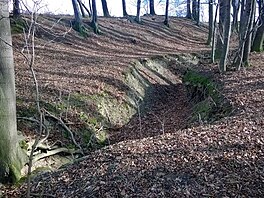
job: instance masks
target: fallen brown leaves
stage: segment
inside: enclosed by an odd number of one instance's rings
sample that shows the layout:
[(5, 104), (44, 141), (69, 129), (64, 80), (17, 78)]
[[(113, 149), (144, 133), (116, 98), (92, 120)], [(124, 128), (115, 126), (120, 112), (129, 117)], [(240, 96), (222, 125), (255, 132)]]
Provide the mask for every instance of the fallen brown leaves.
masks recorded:
[[(230, 101), (237, 110), (232, 116), (220, 120), (214, 123), (180, 130), (176, 127), (165, 127), (166, 134), (158, 135), (160, 131), (154, 128), (160, 125), (153, 123), (155, 116), (150, 120), (143, 120), (151, 122), (141, 131), (156, 131), (157, 136), (123, 141), (98, 150), (91, 153), (81, 161), (56, 172), (43, 174), (36, 177), (31, 186), (32, 192), (40, 196), (45, 197), (52, 195), (56, 197), (156, 197), (264, 197), (264, 191), (264, 100), (264, 53), (260, 54), (252, 54), (252, 67), (238, 72), (229, 72), (224, 75), (215, 74), (215, 78), (224, 84), (223, 93)], [(169, 102), (164, 102), (163, 107), (154, 107), (155, 115), (161, 119), (164, 115), (159, 115), (159, 112), (169, 112), (168, 116), (173, 118), (169, 125), (179, 114), (171, 102), (174, 98), (170, 98)], [(17, 189), (7, 192), (9, 197), (21, 196), (24, 191), (25, 185)], [(136, 134), (138, 127), (138, 122), (121, 133), (127, 133), (124, 137), (129, 139), (129, 128), (132, 129), (132, 134)]]

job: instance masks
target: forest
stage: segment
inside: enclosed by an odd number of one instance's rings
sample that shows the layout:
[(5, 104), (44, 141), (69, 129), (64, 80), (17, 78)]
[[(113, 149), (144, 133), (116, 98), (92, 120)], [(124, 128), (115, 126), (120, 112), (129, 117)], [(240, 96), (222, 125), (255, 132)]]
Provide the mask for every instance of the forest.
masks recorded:
[[(201, 197), (264, 197), (264, 10), (264, 0), (135, 0), (133, 5), (124, 0), (114, 0), (122, 8), (120, 16), (113, 16), (109, 6), (114, 2), (110, 0), (69, 0), (73, 14), (58, 14), (40, 11), (45, 7), (42, 0), (31, 1), (17, 0), (0, 0), (0, 197)], [(135, 6), (135, 13), (131, 13), (131, 6)], [(156, 13), (162, 11), (162, 15)]]

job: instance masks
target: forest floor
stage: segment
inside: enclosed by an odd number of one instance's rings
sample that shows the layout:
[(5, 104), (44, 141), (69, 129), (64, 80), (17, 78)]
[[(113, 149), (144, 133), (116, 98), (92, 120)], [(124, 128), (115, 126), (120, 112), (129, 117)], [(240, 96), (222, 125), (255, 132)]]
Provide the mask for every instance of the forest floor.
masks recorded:
[[(149, 111), (142, 117), (140, 129), (137, 117), (131, 120), (128, 124), (117, 131), (112, 131), (110, 135), (111, 145), (102, 148), (91, 152), (81, 160), (60, 170), (41, 174), (32, 180), (31, 189), (32, 197), (169, 197), (264, 197), (264, 53), (251, 53), (251, 67), (244, 68), (240, 71), (229, 71), (224, 74), (219, 74), (217, 65), (200, 63), (198, 69), (210, 73), (216, 81), (221, 82), (223, 86), (221, 92), (234, 108), (234, 112), (229, 116), (209, 124), (204, 123), (186, 128), (187, 119), (191, 112), (191, 107), (188, 102), (185, 87), (180, 84), (172, 88), (165, 88), (157, 86), (157, 92)], [(122, 18), (99, 19), (99, 22), (103, 35), (92, 35), (84, 39), (66, 26), (54, 26), (52, 34), (49, 28), (51, 19), (42, 21), (42, 29), (36, 39), (36, 72), (42, 94), (42, 99), (51, 102), (59, 100), (61, 96), (70, 93), (77, 93), (94, 94), (106, 89), (116, 97), (122, 98), (125, 91), (121, 80), (122, 72), (126, 70), (129, 63), (135, 59), (152, 57), (158, 55), (185, 53), (206, 53), (209, 49), (206, 45), (207, 31), (206, 27), (198, 27), (191, 21), (181, 18), (172, 18), (170, 29), (162, 25), (163, 17), (143, 17), (143, 24), (139, 25)], [(17, 91), (18, 103), (18, 113), (24, 110), (35, 100), (32, 96), (34, 87), (28, 70), (22, 55), (15, 51)], [(3, 194), (7, 197), (23, 197), (27, 185), (5, 188)], [(14, 45), (19, 48), (23, 46), (23, 35), (14, 35)], [(21, 131), (26, 132), (32, 130), (23, 125), (19, 126)], [(164, 120), (163, 129), (160, 120)], [(63, 37), (62, 32), (68, 32)]]

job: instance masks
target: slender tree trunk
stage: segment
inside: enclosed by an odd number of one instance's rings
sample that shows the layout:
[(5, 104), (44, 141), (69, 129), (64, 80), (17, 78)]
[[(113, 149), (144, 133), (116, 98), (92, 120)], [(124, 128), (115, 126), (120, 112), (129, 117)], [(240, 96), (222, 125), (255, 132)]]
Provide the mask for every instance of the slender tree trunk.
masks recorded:
[(155, 12), (155, 8), (154, 10), (155, 7), (154, 0), (149, 0), (150, 11), (150, 15), (156, 15)]
[(84, 3), (80, 0), (80, 2), (82, 6), (82, 8), (84, 8), (88, 14), (90, 18), (92, 16), (91, 13), (91, 7), (90, 10), (88, 9)]
[(216, 7), (215, 15), (214, 20), (213, 36), (212, 41), (211, 56), (212, 63), (215, 63), (215, 53), (216, 43), (215, 39), (216, 41), (217, 27), (216, 29), (217, 25), (217, 19), (219, 4), (217, 4)]
[(196, 21), (196, 25), (198, 25), (199, 27), (200, 23), (200, 0), (198, 0), (197, 3), (197, 10)]
[(187, 0), (187, 13), (186, 18), (191, 19), (192, 19), (191, 6), (191, 0)]
[(243, 57), (245, 48), (245, 44), (247, 37), (250, 23), (250, 19), (252, 7), (253, 3), (252, 0), (247, 0), (247, 1), (244, 5), (246, 8), (247, 9), (243, 11), (243, 13), (242, 17), (240, 21), (240, 29), (239, 42), (239, 46), (238, 51), (236, 57), (235, 61), (234, 59), (234, 64), (238, 70), (240, 70), (243, 63)]
[(260, 52), (263, 51), (264, 39), (264, 7), (263, 0), (259, 0), (258, 3), (259, 11), (260, 21), (259, 25), (260, 25), (257, 30), (256, 35), (254, 39), (253, 45), (252, 47), (252, 51)]
[(250, 16), (248, 29), (247, 32), (247, 37), (245, 43), (243, 56), (243, 60), (242, 60), (244, 65), (246, 66), (250, 66), (249, 60), (249, 56), (251, 48), (252, 41), (253, 29), (254, 19), (256, 7), (256, 1), (254, 0), (252, 0), (252, 8), (250, 12), (251, 12), (249, 18)]
[(86, 17), (85, 13), (82, 2), (80, 1), (82, 0), (77, 0), (79, 5), (82, 16), (84, 19)]
[(166, 4), (165, 13), (165, 17), (164, 24), (169, 27), (169, 21), (168, 12), (169, 4), (169, 0), (166, 0)]
[(13, 16), (14, 18), (18, 18), (20, 15), (20, 5), (19, 7), (20, 3), (19, 0), (13, 0)]
[(215, 56), (216, 59), (220, 59), (221, 57), (221, 56), (223, 49), (224, 41), (223, 41), (224, 30), (225, 26), (224, 28), (225, 12), (225, 1), (227, 0), (218, 0), (219, 4), (219, 15), (218, 32), (216, 45)]
[(122, 0), (122, 4), (123, 14), (124, 17), (128, 15), (126, 9), (126, 0)]
[(229, 50), (229, 46), (231, 31), (231, 1), (229, 0), (224, 0), (225, 15), (224, 24), (225, 28), (224, 29), (224, 39), (223, 37), (224, 43), (220, 60), (219, 64), (219, 68), (221, 72), (225, 72), (226, 71), (227, 59), (228, 54)]
[(108, 10), (107, 1), (105, 0), (101, 0), (102, 4), (103, 11), (104, 17), (110, 17), (109, 11)]
[(209, 30), (207, 42), (208, 45), (212, 45), (212, 41), (214, 26), (214, 20), (213, 5), (213, 0), (209, 0), (208, 6), (209, 8)]
[(239, 29), (240, 34), (242, 32), (243, 20), (244, 13), (245, 9), (245, 0), (240, 0), (241, 4), (240, 8), (241, 7), (240, 12), (240, 16)]
[(197, 0), (192, 0), (192, 17), (195, 21), (197, 18)]
[(96, 0), (92, 0), (92, 20), (91, 24), (94, 30), (95, 35), (96, 34), (99, 34), (99, 30), (97, 20), (97, 11), (96, 4)]
[(83, 25), (82, 23), (82, 19), (78, 5), (77, 0), (72, 0), (72, 4), (73, 6), (75, 19), (74, 22), (74, 29), (79, 32), (83, 31), (82, 30)]
[(141, 1), (142, 0), (137, 0), (137, 11), (136, 20), (135, 18), (136, 22), (140, 23), (141, 22), (140, 15)]
[(239, 7), (240, 3), (239, 5), (239, 0), (232, 0), (233, 15), (232, 28), (233, 31), (236, 30), (238, 31), (238, 19)]
[(23, 166), (26, 159), (24, 154), (19, 146), (17, 131), (16, 118), (16, 108), (15, 85), (14, 69), (13, 58), (13, 54), (12, 45), (10, 24), (9, 17), (8, 0), (0, 0), (0, 41), (0, 138), (0, 183), (15, 182), (20, 179), (21, 175), (20, 171)]

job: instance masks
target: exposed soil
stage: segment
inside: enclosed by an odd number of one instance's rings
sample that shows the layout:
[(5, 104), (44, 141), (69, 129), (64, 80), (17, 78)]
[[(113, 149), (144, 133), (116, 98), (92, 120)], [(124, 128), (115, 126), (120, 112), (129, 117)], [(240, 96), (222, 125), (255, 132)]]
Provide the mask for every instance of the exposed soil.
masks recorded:
[[(251, 56), (252, 67), (236, 72), (228, 72), (221, 76), (217, 71), (216, 65), (201, 64), (198, 68), (213, 75), (216, 80), (222, 82), (223, 88), (222, 93), (232, 104), (235, 111), (231, 116), (209, 124), (186, 128), (186, 120), (190, 113), (190, 107), (187, 101), (185, 87), (180, 83), (175, 86), (155, 85), (156, 91), (155, 97), (146, 114), (141, 116), (136, 115), (129, 124), (117, 131), (111, 132), (110, 139), (114, 144), (90, 153), (81, 160), (61, 170), (37, 176), (31, 184), (32, 196), (49, 197), (219, 197), (264, 197), (264, 156), (263, 152), (264, 136), (264, 54), (253, 54)], [(122, 97), (124, 87), (120, 77), (134, 58), (151, 57), (158, 54), (175, 54), (184, 52), (189, 53), (206, 51), (206, 28), (195, 26), (192, 22), (185, 19), (172, 19), (170, 29), (162, 25), (163, 17), (143, 18), (143, 25), (131, 23), (125, 19), (100, 19), (100, 24), (104, 34), (99, 36), (93, 35), (86, 39), (79, 37), (72, 31), (64, 38), (50, 42), (44, 47), (47, 41), (52, 41), (47, 35), (40, 35), (36, 42), (41, 45), (36, 48), (37, 52), (36, 70), (40, 85), (43, 99), (51, 102), (57, 100), (60, 92), (79, 92), (87, 94), (97, 93), (106, 89), (116, 97)], [(16, 52), (17, 90), (18, 98), (24, 101), (33, 101), (31, 91), (33, 86), (29, 74), (21, 56)], [(26, 186), (4, 190), (6, 197), (16, 197), (23, 196)], [(15, 45), (21, 46), (21, 36), (17, 35), (14, 39)], [(141, 128), (139, 123), (141, 119)]]

